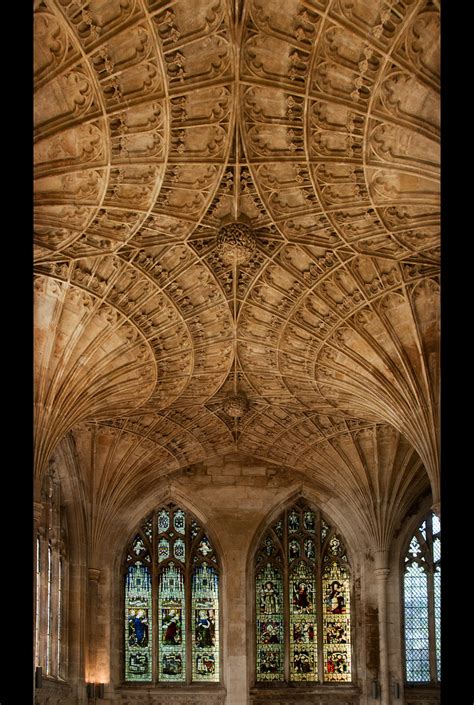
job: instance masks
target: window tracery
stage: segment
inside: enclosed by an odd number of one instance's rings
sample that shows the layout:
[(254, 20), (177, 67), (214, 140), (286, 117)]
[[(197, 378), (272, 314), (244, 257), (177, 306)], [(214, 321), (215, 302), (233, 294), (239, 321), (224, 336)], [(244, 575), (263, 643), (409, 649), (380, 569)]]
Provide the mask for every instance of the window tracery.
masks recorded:
[(441, 665), (440, 633), (441, 619), (441, 530), (440, 519), (432, 512), (416, 530), (410, 540), (405, 556), (403, 582), (404, 626), (405, 666), (405, 678), (408, 683), (424, 683), (440, 681)]
[(62, 507), (61, 488), (54, 466), (52, 464), (43, 484), (35, 532), (35, 626), (34, 659), (36, 667), (40, 667), (46, 677), (57, 680), (65, 680), (67, 667), (67, 654), (64, 646), (67, 641), (64, 597), (67, 593), (67, 524), (65, 514)]
[(342, 538), (324, 519), (319, 511), (311, 507), (303, 500), (299, 500), (279, 517), (264, 534), (259, 544), (255, 558), (256, 664), (256, 682), (350, 682), (351, 676), (350, 571), (347, 556)]
[(219, 561), (211, 541), (205, 530), (191, 514), (172, 503), (168, 503), (148, 517), (142, 524), (127, 547), (125, 565), (125, 682), (181, 683), (202, 682), (216, 683), (220, 681), (219, 608)]

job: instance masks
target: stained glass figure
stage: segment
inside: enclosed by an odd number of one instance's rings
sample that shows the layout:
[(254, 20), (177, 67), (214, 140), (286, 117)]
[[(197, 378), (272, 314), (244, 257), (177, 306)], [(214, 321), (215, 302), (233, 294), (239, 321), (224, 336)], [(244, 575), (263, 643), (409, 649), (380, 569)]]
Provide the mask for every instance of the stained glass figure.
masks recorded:
[(290, 533), (293, 533), (298, 531), (300, 527), (299, 517), (299, 513), (297, 511), (293, 510), (294, 511), (291, 511), (288, 517), (288, 529)]
[(207, 557), (211, 552), (212, 554), (212, 548), (208, 539), (205, 535), (199, 544), (198, 551), (202, 556)]
[(274, 525), (273, 529), (278, 538), (282, 539), (283, 533), (283, 524), (282, 520), (280, 520)]
[(303, 499), (289, 507), (264, 535), (255, 556), (256, 682), (277, 681), (303, 682), (330, 681), (350, 682), (351, 676), (350, 577), (348, 560), (343, 540), (324, 519), (319, 511), (308, 506)]
[(185, 602), (185, 586), (183, 570), (173, 562), (169, 562), (160, 572), (158, 590), (158, 629), (160, 637), (158, 652), (158, 663), (159, 679), (165, 681), (184, 681), (186, 676), (185, 669), (186, 662), (185, 653), (186, 641), (184, 628), (186, 607)]
[(281, 570), (268, 561), (265, 566), (260, 570), (256, 577), (256, 615), (257, 637), (257, 681), (282, 681), (284, 677), (283, 663), (284, 644), (283, 627), (284, 621), (283, 582)]
[[(189, 684), (193, 681), (209, 681), (216, 682), (220, 681), (219, 600), (219, 561), (209, 538), (198, 523), (182, 509), (171, 502), (156, 511), (144, 521), (126, 548), (125, 601), (125, 680), (129, 682), (152, 681), (154, 672), (157, 682)], [(154, 624), (156, 634), (152, 633)]]
[(191, 522), (191, 538), (194, 539), (198, 534), (201, 528), (197, 522), (193, 519)]
[[(335, 536), (330, 539), (328, 554), (324, 563), (322, 584), (323, 596), (323, 645), (324, 681), (351, 681), (351, 658), (350, 601), (349, 578), (346, 565), (334, 558), (334, 554), (345, 552), (340, 539)], [(337, 551), (333, 550), (337, 546)]]
[(304, 549), (306, 558), (313, 560), (315, 559), (315, 548), (314, 541), (311, 539), (306, 539), (304, 542)]
[(290, 574), (290, 681), (312, 681), (317, 680), (317, 649), (315, 645), (314, 638), (316, 631), (315, 578), (315, 565), (301, 560), (295, 565)]
[(300, 554), (300, 545), (299, 541), (295, 540), (291, 540), (290, 542), (289, 540), (289, 560), (291, 561), (297, 558), (299, 558)]
[(142, 539), (139, 535), (137, 535), (133, 543), (133, 552), (134, 552), (136, 556), (138, 556), (146, 551), (146, 549)]
[(265, 549), (264, 547), (265, 553), (269, 556), (271, 556), (273, 552), (274, 553), (275, 549), (273, 539), (269, 536), (267, 536), (265, 540)]
[(405, 677), (408, 682), (418, 683), (439, 681), (441, 664), (440, 653), (441, 585), (441, 554), (440, 519), (434, 514), (430, 514), (420, 525), (410, 540), (405, 558), (405, 567), (403, 583), (404, 591), (404, 630), (405, 652)]
[(152, 601), (151, 574), (148, 567), (139, 563), (129, 566), (125, 581), (125, 680), (130, 681), (152, 681)]
[(219, 577), (215, 567), (204, 561), (194, 569), (192, 577), (192, 611), (194, 628), (193, 633), (192, 663), (193, 665), (193, 681), (219, 681)]
[(311, 511), (306, 511), (304, 512), (303, 521), (304, 529), (309, 532), (314, 532), (315, 530), (315, 516), (313, 512)]

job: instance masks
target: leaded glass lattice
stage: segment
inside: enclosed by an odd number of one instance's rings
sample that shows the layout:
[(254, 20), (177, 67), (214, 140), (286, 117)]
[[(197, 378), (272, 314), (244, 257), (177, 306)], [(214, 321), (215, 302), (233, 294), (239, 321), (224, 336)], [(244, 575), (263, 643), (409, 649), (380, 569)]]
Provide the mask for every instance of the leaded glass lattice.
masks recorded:
[(406, 673), (407, 681), (414, 682), (429, 682), (430, 678), (429, 659), (429, 640), (428, 607), (427, 575), (421, 566), (417, 564), (410, 564), (406, 570), (404, 580), (405, 633), (406, 661)]
[[(351, 681), (350, 575), (347, 555), (342, 539), (318, 511), (308, 506), (303, 499), (287, 509), (262, 537), (255, 559), (256, 682), (275, 681), (305, 682), (340, 681)], [(342, 598), (337, 601), (335, 581), (339, 583)]]
[(430, 514), (421, 524), (410, 539), (405, 557), (405, 565), (403, 582), (404, 596), (405, 677), (407, 682), (420, 683), (438, 682), (440, 678), (440, 631), (441, 609), (441, 552), (440, 519), (434, 514)]
[(184, 510), (170, 502), (151, 514), (135, 532), (125, 551), (125, 680), (132, 683), (139, 681), (188, 684), (194, 681), (220, 681), (219, 593), (219, 562), (210, 538), (199, 523)]

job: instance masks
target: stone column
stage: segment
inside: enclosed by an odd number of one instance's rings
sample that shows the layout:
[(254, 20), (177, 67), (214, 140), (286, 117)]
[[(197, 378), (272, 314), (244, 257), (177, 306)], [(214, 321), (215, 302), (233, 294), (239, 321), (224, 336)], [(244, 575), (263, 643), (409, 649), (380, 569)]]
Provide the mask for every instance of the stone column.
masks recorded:
[(88, 659), (86, 673), (86, 678), (87, 682), (95, 682), (96, 676), (97, 645), (96, 634), (98, 596), (98, 585), (101, 571), (93, 568), (88, 568), (88, 597), (87, 601), (88, 607), (88, 649), (87, 647)]
[(381, 705), (390, 705), (390, 679), (388, 659), (387, 618), (387, 581), (390, 571), (388, 567), (388, 551), (382, 550), (375, 553), (375, 568), (374, 572), (376, 580), (378, 606), (379, 628), (379, 642), (380, 664), (379, 678), (381, 691), (380, 699)]

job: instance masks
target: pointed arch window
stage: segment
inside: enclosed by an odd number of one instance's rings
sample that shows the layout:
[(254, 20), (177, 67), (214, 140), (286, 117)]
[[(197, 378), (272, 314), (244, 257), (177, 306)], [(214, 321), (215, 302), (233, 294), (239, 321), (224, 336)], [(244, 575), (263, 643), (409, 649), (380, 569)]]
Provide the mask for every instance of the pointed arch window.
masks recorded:
[(301, 500), (284, 511), (265, 533), (260, 541), (255, 558), (255, 646), (256, 682), (351, 682), (351, 615), (350, 600), (351, 588), (349, 563), (342, 538), (323, 517), (319, 511)]
[(67, 615), (65, 601), (68, 583), (68, 557), (67, 550), (68, 540), (66, 515), (62, 503), (60, 483), (53, 464), (44, 479), (41, 495), (41, 513), (36, 530), (35, 553), (36, 564), (35, 579), (35, 625), (34, 658), (35, 666), (43, 668), (43, 673), (50, 679), (61, 680), (67, 678)]
[(432, 512), (421, 524), (411, 537), (405, 557), (403, 584), (405, 667), (405, 678), (408, 683), (435, 683), (440, 681), (441, 666), (440, 653), (441, 591), (441, 530), (440, 519)]
[(124, 677), (126, 682), (190, 683), (195, 682), (220, 682), (220, 658), (219, 561), (209, 534), (190, 513), (171, 502), (149, 515), (134, 534), (127, 547), (124, 568), (124, 596), (125, 600), (124, 631)]

